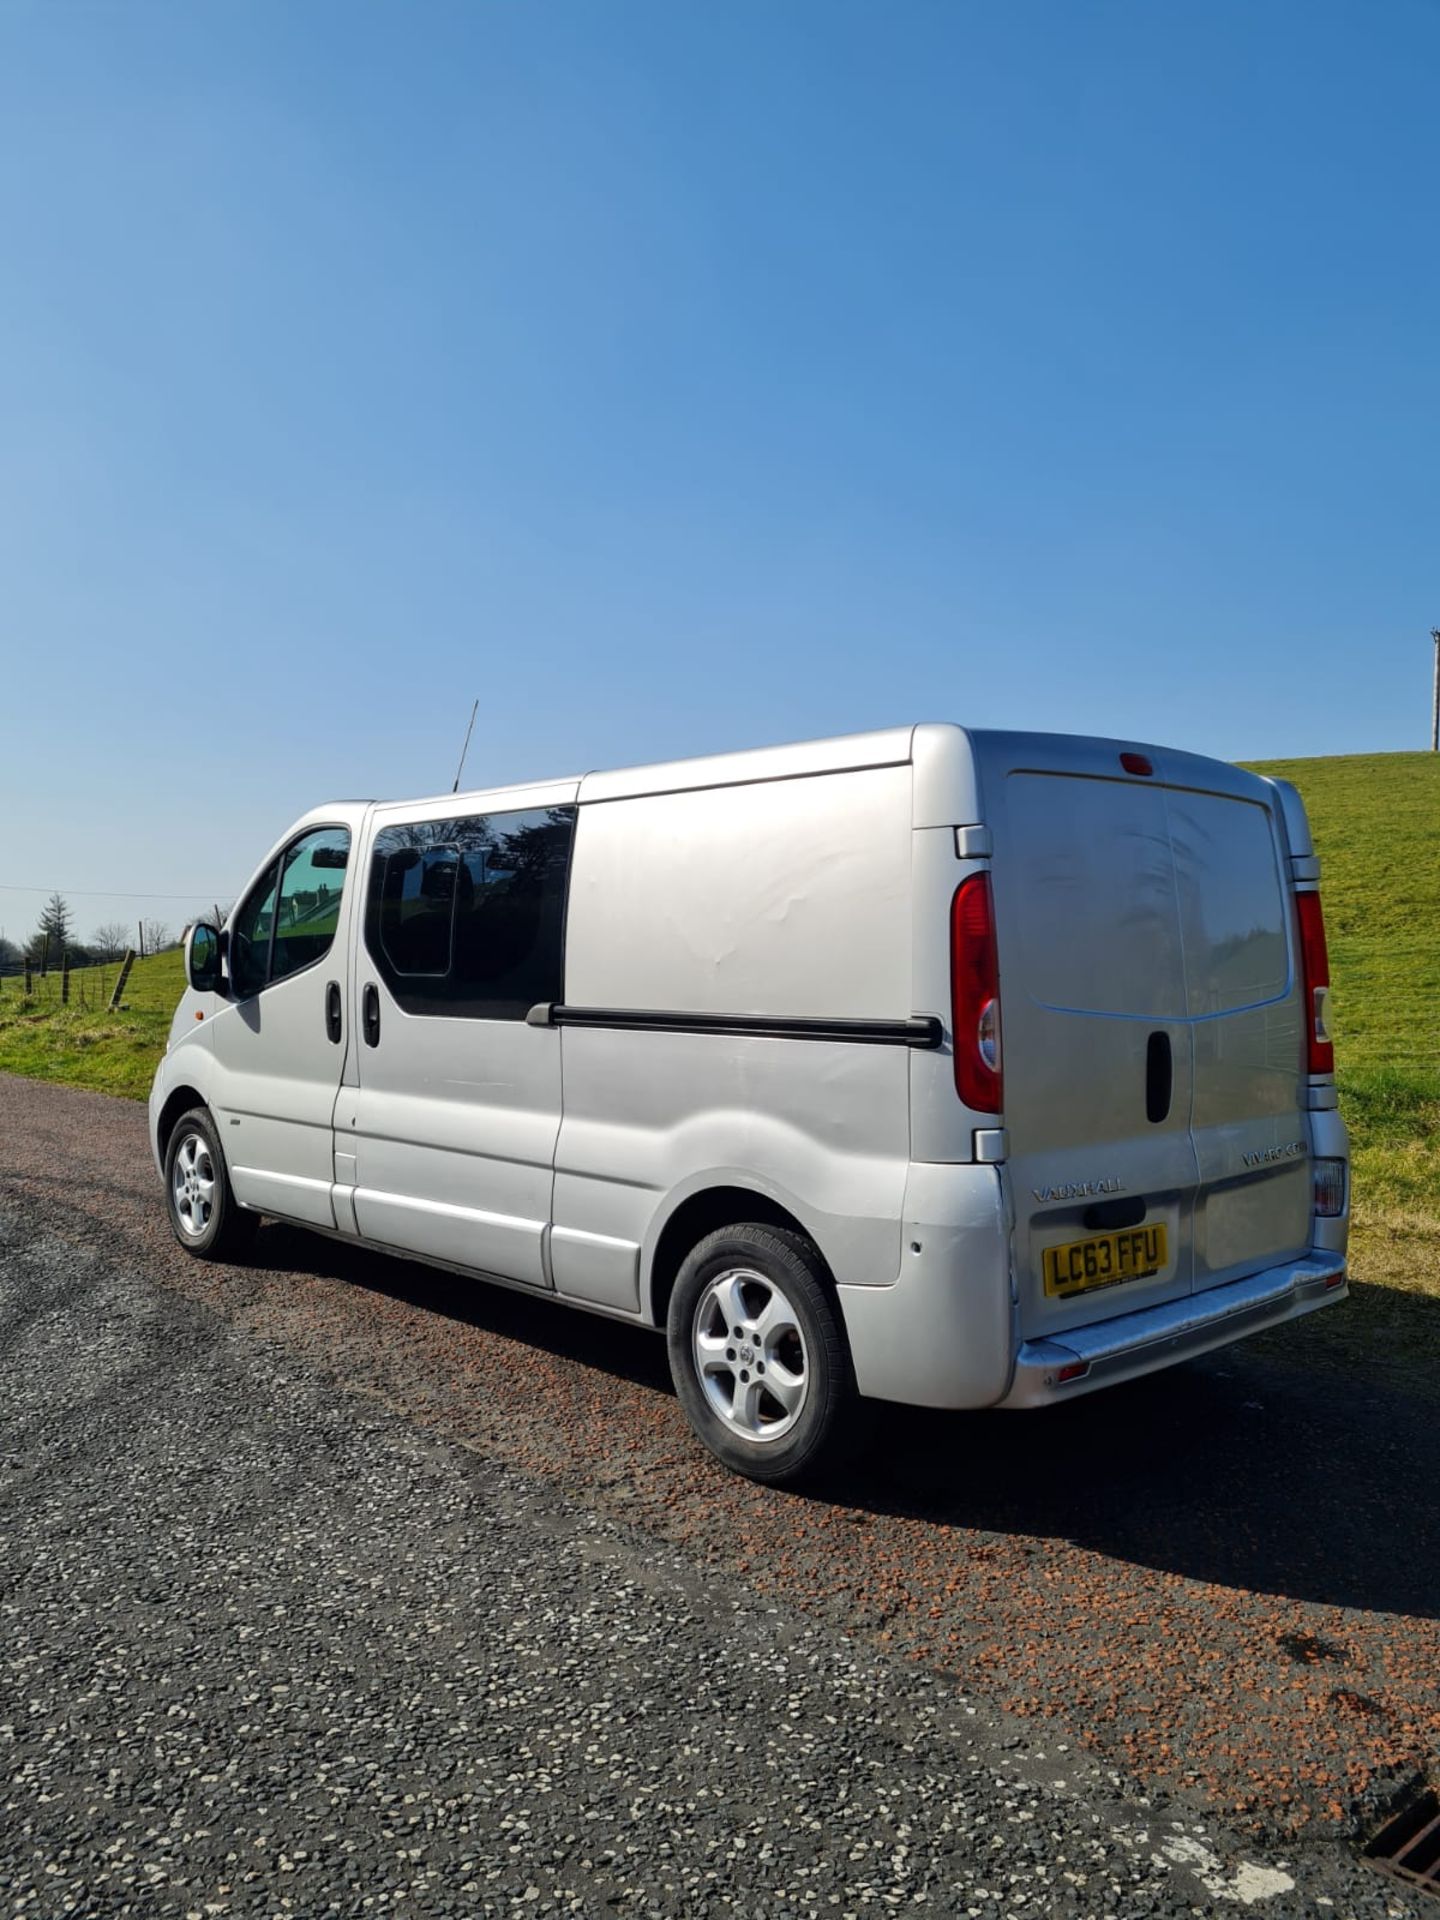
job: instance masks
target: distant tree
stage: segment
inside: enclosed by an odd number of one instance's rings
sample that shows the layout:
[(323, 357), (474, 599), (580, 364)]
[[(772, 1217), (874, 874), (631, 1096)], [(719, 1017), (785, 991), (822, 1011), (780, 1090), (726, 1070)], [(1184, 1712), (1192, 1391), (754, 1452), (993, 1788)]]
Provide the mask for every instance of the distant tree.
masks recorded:
[(123, 922), (102, 923), (93, 930), (89, 945), (99, 960), (109, 962), (120, 958), (129, 946), (129, 929)]
[(22, 963), (22, 955), (19, 948), (7, 938), (0, 936), (0, 975), (18, 970)]
[(33, 963), (60, 967), (64, 952), (74, 944), (73, 924), (68, 904), (58, 892), (52, 894), (42, 911), (35, 931), (26, 943), (25, 952)]
[(149, 954), (157, 953), (173, 944), (169, 927), (159, 920), (151, 919), (142, 922), (140, 930), (144, 953)]
[(41, 913), (37, 930), (43, 936), (48, 935), (52, 954), (59, 955), (73, 942), (74, 937), (72, 916), (68, 904), (59, 892), (53, 892)]

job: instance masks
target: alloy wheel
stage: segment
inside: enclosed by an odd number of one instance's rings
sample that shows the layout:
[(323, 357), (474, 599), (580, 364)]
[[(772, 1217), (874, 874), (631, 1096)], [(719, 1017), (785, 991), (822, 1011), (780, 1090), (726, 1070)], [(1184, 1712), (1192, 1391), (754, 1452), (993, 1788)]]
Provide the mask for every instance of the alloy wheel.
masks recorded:
[(696, 1374), (709, 1407), (733, 1434), (751, 1443), (777, 1441), (790, 1432), (804, 1410), (810, 1387), (809, 1357), (797, 1313), (778, 1282), (752, 1268), (732, 1268), (711, 1279), (699, 1299), (692, 1324), (692, 1350)]

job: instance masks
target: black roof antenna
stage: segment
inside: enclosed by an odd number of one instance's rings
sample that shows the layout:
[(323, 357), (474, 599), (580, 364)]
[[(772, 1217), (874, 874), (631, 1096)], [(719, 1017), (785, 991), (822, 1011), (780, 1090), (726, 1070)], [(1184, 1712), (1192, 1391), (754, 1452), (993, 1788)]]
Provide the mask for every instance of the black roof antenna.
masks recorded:
[(458, 792), (460, 780), (468, 750), (475, 720), (478, 710), (478, 697), (474, 702), (457, 771), (452, 789), (452, 793)]

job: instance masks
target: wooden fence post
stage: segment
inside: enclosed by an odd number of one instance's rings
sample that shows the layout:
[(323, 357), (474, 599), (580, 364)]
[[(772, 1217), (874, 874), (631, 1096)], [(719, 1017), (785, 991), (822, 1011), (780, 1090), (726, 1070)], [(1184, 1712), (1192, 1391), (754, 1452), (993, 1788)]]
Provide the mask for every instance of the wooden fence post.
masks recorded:
[(68, 1004), (70, 996), (70, 958), (68, 949), (62, 949), (61, 962), (61, 1005)]
[(26, 998), (32, 997), (33, 990), (32, 973), (32, 963), (28, 955), (24, 961), (24, 978), (23, 993)]
[(115, 987), (109, 1002), (109, 1009), (113, 1011), (118, 1009), (124, 989), (126, 985), (135, 956), (135, 949), (129, 949), (125, 953)]

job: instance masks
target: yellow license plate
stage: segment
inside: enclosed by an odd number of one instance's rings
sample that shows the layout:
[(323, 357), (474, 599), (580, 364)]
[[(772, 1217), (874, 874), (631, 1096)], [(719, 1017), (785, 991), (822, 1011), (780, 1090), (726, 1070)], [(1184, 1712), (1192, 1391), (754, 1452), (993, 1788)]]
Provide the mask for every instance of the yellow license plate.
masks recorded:
[(1156, 1274), (1168, 1264), (1167, 1227), (1157, 1222), (1043, 1249), (1044, 1286), (1047, 1296), (1065, 1297)]

